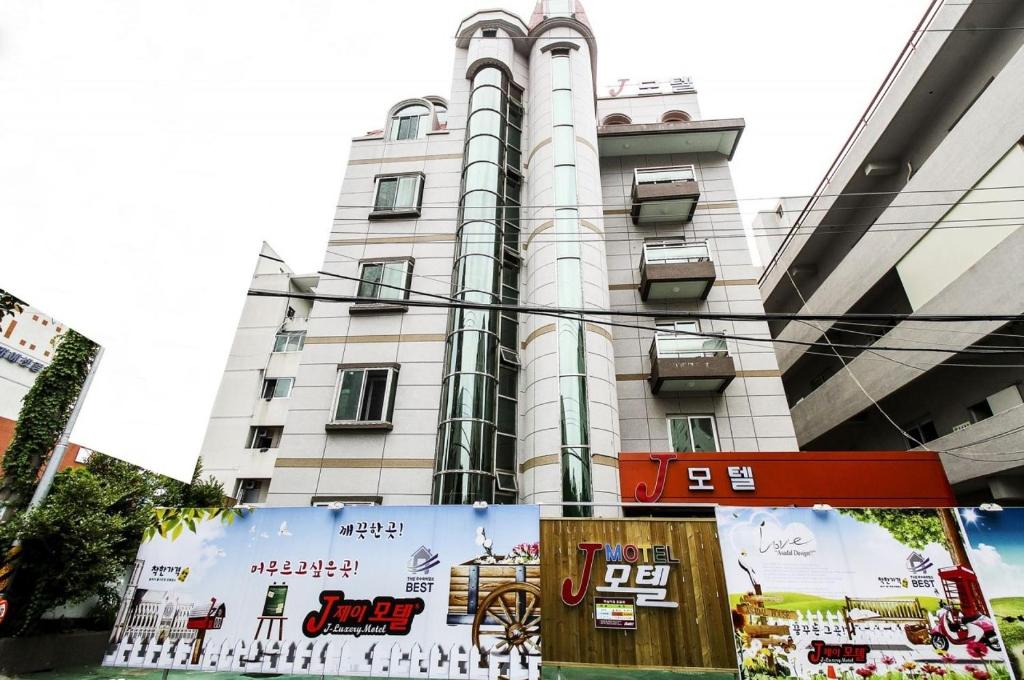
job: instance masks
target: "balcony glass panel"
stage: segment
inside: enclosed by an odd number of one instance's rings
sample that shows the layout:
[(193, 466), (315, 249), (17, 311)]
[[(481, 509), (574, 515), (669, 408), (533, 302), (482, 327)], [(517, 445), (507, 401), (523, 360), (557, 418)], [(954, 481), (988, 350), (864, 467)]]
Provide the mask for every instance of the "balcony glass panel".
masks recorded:
[(682, 167), (666, 168), (637, 169), (635, 178), (637, 184), (649, 184), (664, 183), (682, 181), (695, 181), (694, 170), (692, 166), (680, 166)]
[(690, 358), (696, 357), (723, 356), (727, 354), (727, 345), (724, 337), (697, 337), (658, 332), (655, 338), (657, 357), (663, 359)]
[(664, 243), (649, 243), (644, 245), (644, 259), (646, 263), (680, 263), (706, 261), (711, 259), (706, 243), (666, 242)]

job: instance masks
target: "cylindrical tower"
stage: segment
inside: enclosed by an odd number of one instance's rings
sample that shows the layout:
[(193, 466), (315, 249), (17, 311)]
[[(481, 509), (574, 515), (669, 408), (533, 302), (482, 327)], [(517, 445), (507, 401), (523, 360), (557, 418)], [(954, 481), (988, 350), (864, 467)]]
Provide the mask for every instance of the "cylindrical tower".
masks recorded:
[[(576, 309), (608, 309), (609, 301), (603, 231), (594, 92), (595, 43), (581, 6), (574, 0), (540, 1), (531, 21), (530, 92), (527, 114), (530, 139), (526, 172), (527, 204), (523, 240), (524, 304)], [(617, 458), (619, 441), (612, 335), (603, 327), (586, 322), (582, 317), (553, 319), (533, 315), (524, 322), (524, 364), (523, 501), (562, 504), (565, 516), (616, 515), (617, 509), (599, 504), (618, 502)]]
[[(500, 12), (478, 14), (459, 34), (467, 47), (467, 77), (470, 86), (451, 297), (461, 301), (490, 305), (519, 303), (519, 249), (523, 106), (524, 88), (515, 82), (517, 55), (511, 35), (526, 36)], [(518, 413), (518, 314), (488, 309), (451, 309), (446, 342), (432, 498), (433, 503), (462, 504), (478, 501), (515, 503), (517, 499), (516, 452)]]

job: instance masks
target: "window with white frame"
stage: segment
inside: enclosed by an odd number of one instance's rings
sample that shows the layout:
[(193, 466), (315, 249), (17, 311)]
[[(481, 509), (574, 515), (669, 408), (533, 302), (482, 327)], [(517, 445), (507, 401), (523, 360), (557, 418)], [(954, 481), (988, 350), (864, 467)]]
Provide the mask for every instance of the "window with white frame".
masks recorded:
[(268, 378), (263, 381), (262, 398), (267, 400), (281, 398), (289, 398), (293, 386), (294, 378)]
[(303, 350), (306, 335), (306, 331), (282, 331), (277, 333), (275, 340), (274, 352), (296, 352)]
[(279, 447), (280, 442), (283, 431), (283, 426), (254, 426), (249, 428), (249, 433), (247, 443), (247, 448), (252, 449), (264, 450)]
[(715, 418), (711, 415), (675, 415), (667, 417), (670, 446), (674, 452), (719, 452), (719, 446)]
[(334, 422), (346, 423), (371, 422), (391, 422), (393, 413), (398, 371), (398, 367), (393, 365), (376, 367), (341, 367), (339, 373)]
[(426, 106), (415, 104), (404, 107), (393, 114), (391, 122), (390, 139), (394, 141), (418, 139), (424, 137), (429, 127), (428, 123), (430, 110)]
[(375, 186), (373, 215), (377, 215), (395, 212), (418, 212), (421, 206), (423, 179), (422, 174), (400, 175), (380, 176), (376, 178)]
[(357, 293), (358, 297), (387, 301), (408, 299), (412, 273), (413, 262), (407, 259), (370, 262), (361, 262), (360, 281)]

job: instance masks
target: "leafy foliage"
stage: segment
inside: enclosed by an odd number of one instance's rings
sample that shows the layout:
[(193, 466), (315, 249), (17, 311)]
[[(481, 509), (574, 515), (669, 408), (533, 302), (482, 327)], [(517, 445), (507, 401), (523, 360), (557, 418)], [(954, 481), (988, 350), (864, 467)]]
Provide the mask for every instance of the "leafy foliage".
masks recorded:
[(919, 550), (933, 543), (948, 547), (948, 542), (938, 513), (932, 510), (888, 509), (869, 508), (865, 509), (840, 509), (839, 513), (852, 517), (861, 522), (875, 524), (885, 529), (894, 539), (911, 548)]
[(164, 538), (169, 538), (173, 541), (177, 539), (186, 528), (195, 534), (198, 523), (207, 520), (212, 520), (219, 517), (225, 524), (232, 524), (236, 516), (240, 516), (243, 510), (232, 508), (220, 507), (222, 508), (155, 508), (151, 516), (151, 521), (144, 531), (143, 540), (148, 541), (158, 535)]
[(13, 316), (18, 313), (21, 313), (26, 305), (26, 303), (7, 291), (0, 288), (0, 319), (6, 316)]
[(135, 557), (140, 540), (151, 526), (155, 506), (169, 504), (224, 504), (223, 487), (211, 478), (201, 482), (201, 465), (197, 464), (192, 484), (186, 484), (157, 475), (101, 454), (94, 454), (84, 468), (65, 470), (56, 476), (51, 492), (37, 509), (17, 515), (0, 529), (0, 541), (21, 540), (22, 551), (11, 597), (13, 622), (8, 630), (20, 635), (34, 631), (44, 613), (58, 606), (77, 604), (96, 597), (101, 618), (112, 618), (120, 599), (121, 579)]
[(97, 345), (73, 330), (69, 330), (59, 339), (52, 363), (41, 371), (24, 399), (12, 440), (3, 459), (3, 477), (0, 496), (9, 507), (25, 507), (36, 485), (39, 469), (55, 446), (66, 425), (98, 350)]

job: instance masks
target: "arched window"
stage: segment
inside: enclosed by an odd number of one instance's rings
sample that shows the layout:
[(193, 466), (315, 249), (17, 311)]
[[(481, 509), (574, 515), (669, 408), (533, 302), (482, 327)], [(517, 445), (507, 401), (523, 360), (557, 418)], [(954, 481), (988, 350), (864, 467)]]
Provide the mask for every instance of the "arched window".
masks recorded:
[(439, 129), (445, 129), (447, 124), (447, 106), (440, 103), (434, 103), (434, 109)]
[(631, 118), (625, 114), (619, 113), (613, 113), (606, 116), (602, 121), (602, 125), (618, 125), (631, 124)]
[(392, 115), (390, 136), (390, 140), (405, 140), (422, 138), (428, 130), (429, 124), (427, 120), (429, 110), (426, 106), (415, 104), (400, 109)]
[(678, 122), (686, 122), (691, 120), (691, 116), (687, 112), (680, 110), (674, 110), (665, 113), (661, 119), (663, 123)]

